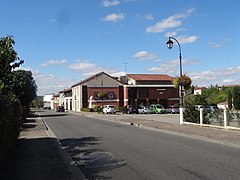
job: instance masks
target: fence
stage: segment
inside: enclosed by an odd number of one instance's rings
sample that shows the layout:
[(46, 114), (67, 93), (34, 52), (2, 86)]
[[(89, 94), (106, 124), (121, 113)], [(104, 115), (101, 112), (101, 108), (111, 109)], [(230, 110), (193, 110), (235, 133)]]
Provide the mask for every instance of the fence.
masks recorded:
[(230, 111), (230, 110), (225, 108), (225, 109), (217, 111), (212, 113), (208, 113), (202, 108), (200, 108), (200, 111), (198, 111), (193, 108), (192, 109), (180, 108), (180, 124), (187, 124), (203, 126), (220, 128), (240, 130), (240, 113), (237, 111)]

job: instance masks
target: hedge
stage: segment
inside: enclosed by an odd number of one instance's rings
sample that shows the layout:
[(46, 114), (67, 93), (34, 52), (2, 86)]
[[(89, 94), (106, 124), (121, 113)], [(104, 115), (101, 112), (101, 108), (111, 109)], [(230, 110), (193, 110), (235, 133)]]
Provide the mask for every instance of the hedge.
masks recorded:
[(3, 159), (15, 144), (17, 142), (20, 131), (20, 130), (22, 123), (23, 117), (21, 105), (17, 99), (13, 97), (0, 95), (0, 161), (4, 160)]

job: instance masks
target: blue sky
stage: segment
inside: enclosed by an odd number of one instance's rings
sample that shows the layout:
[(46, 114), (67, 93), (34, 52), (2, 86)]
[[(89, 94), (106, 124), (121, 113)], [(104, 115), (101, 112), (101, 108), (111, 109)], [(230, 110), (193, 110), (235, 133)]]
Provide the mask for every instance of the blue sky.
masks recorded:
[(165, 46), (169, 36), (175, 37), (181, 43), (183, 62), (183, 72), (191, 77), (194, 85), (201, 86), (232, 84), (240, 84), (240, 25), (239, 21), (240, 13), (240, 1), (232, 0), (127, 0), (45, 0), (38, 1), (27, 0), (1, 0), (0, 21), (0, 37), (12, 35), (16, 41), (15, 48), (19, 57), (26, 61), (21, 68), (31, 70), (38, 86), (38, 95), (57, 92), (69, 87), (92, 74), (103, 71), (114, 76), (120, 76), (126, 73), (161, 74), (167, 74), (173, 76), (179, 76), (179, 50), (177, 44), (170, 50)]

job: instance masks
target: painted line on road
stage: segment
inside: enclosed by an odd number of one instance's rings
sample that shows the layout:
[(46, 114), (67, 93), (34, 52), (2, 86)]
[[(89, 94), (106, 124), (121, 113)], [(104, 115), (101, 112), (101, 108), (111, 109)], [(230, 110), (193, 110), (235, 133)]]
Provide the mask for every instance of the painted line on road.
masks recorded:
[[(58, 138), (57, 137), (51, 129), (44, 120), (42, 120), (46, 128), (47, 133), (49, 138), (51, 138), (55, 139), (54, 143), (55, 143), (60, 155), (63, 160), (68, 172), (71, 176), (71, 179), (76, 180), (87, 180), (87, 179), (85, 175), (77, 165), (75, 161), (72, 158), (67, 151), (62, 145)], [(40, 119), (42, 119), (41, 117)]]

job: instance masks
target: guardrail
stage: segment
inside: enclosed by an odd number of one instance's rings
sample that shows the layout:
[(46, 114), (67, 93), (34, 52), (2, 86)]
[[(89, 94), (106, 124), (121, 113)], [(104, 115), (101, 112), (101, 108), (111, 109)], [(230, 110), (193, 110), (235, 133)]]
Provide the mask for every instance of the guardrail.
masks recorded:
[[(227, 129), (240, 130), (240, 115), (237, 111), (237, 113), (233, 113), (231, 112), (227, 109), (225, 108), (222, 113), (222, 111), (216, 112), (219, 114), (209, 113), (204, 113), (204, 109), (202, 108), (200, 108), (199, 115), (199, 119), (195, 120), (197, 122), (188, 122), (184, 120), (184, 116), (185, 108), (180, 108), (180, 125), (185, 124), (195, 125), (209, 127), (220, 128)], [(205, 121), (206, 122), (206, 117), (208, 122), (209, 123), (204, 123), (204, 119)]]

